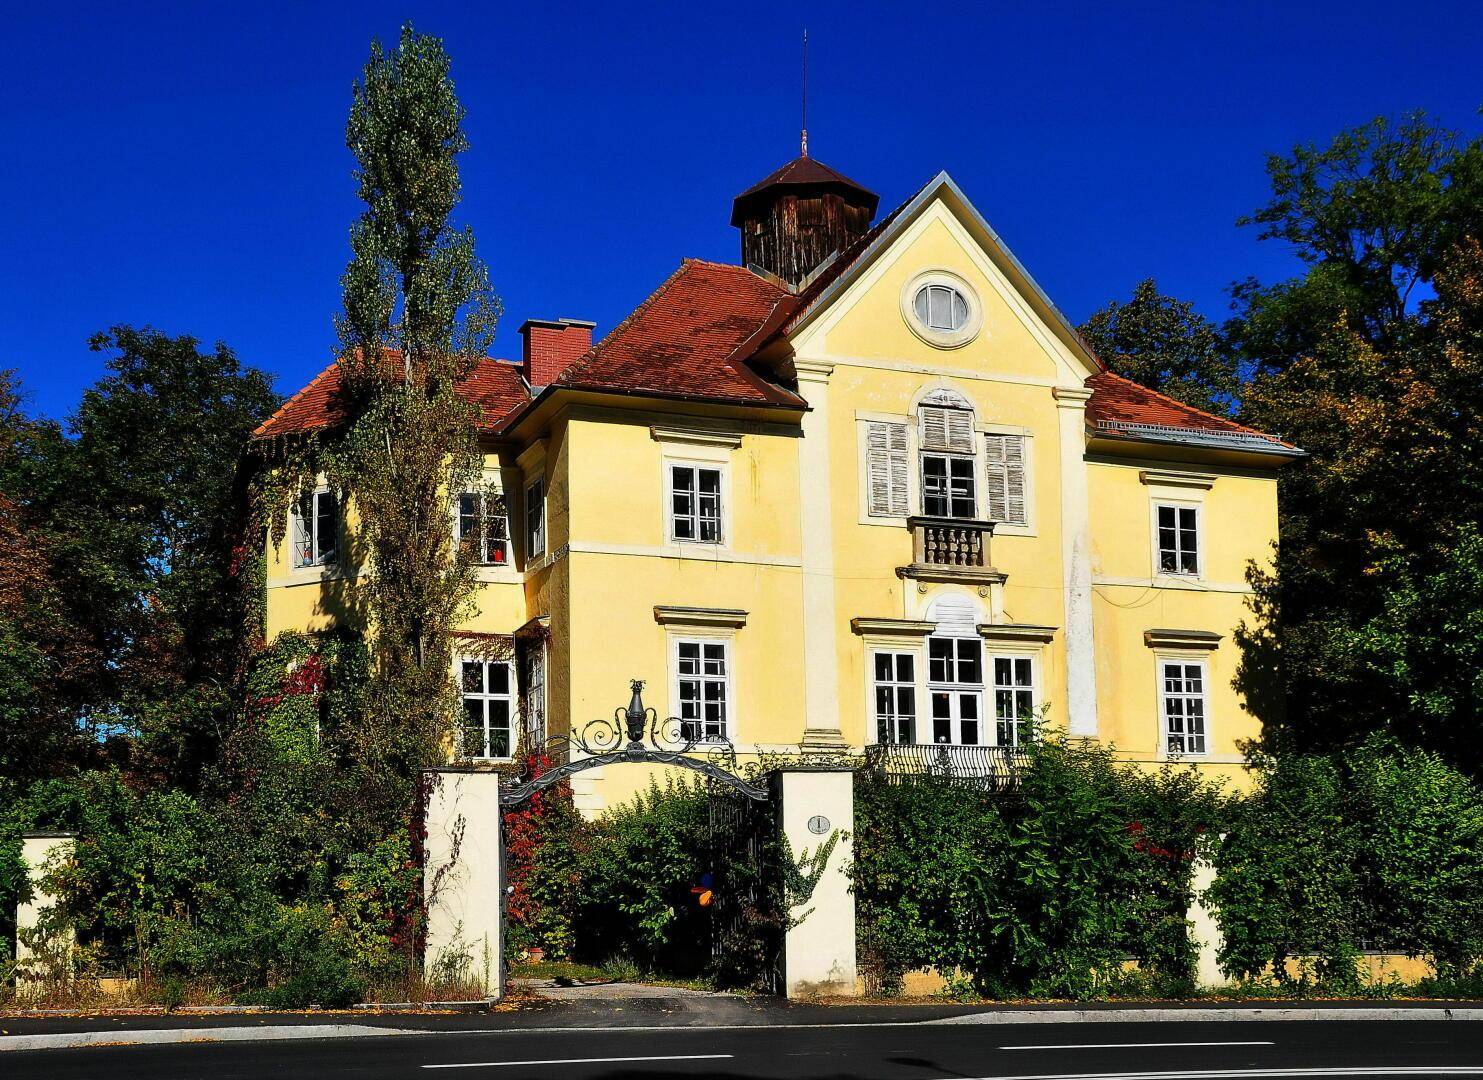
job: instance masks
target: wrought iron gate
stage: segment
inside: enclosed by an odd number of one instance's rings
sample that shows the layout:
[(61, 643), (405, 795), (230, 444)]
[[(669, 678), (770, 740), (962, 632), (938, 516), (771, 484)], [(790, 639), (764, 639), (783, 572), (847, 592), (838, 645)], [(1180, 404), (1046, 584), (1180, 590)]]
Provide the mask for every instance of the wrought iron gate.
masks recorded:
[(714, 779), (709, 782), (709, 807), (711, 886), (711, 949), (713, 970), (721, 983), (775, 993), (783, 992), (782, 955), (785, 925), (777, 800), (759, 802)]

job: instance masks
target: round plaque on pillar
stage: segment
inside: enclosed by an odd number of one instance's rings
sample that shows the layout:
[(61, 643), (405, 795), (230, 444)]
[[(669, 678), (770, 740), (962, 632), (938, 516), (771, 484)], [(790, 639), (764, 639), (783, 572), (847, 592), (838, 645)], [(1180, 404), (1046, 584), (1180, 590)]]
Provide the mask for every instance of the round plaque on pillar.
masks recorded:
[(816, 835), (823, 835), (829, 831), (830, 827), (830, 821), (826, 816), (820, 815), (814, 815), (807, 821), (807, 826), (810, 832)]

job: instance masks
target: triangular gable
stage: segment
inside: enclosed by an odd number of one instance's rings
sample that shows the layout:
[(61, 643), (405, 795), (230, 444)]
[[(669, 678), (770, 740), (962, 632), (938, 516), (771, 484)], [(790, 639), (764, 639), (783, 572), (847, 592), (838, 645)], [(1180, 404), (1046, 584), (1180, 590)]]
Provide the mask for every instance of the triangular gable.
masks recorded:
[(1062, 313), (947, 173), (942, 171), (821, 272), (798, 293), (797, 301), (768, 328), (767, 340), (758, 343), (759, 352), (780, 339), (799, 342), (869, 270), (907, 234), (912, 227), (934, 204), (941, 203), (962, 227), (1000, 276), (1005, 279), (1032, 315), (1060, 346), (1059, 351), (1073, 366), (1074, 384), (1104, 369), (1101, 362)]

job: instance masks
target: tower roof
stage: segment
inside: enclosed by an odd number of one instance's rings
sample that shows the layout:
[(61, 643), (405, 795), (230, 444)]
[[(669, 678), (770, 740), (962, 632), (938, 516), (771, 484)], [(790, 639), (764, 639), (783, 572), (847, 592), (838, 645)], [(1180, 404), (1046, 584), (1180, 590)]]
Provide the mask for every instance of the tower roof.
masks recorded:
[(804, 155), (790, 161), (737, 196), (734, 201), (731, 224), (738, 227), (753, 205), (765, 201), (789, 190), (816, 189), (821, 193), (832, 190), (853, 202), (863, 205), (872, 217), (880, 200), (876, 194), (818, 160)]

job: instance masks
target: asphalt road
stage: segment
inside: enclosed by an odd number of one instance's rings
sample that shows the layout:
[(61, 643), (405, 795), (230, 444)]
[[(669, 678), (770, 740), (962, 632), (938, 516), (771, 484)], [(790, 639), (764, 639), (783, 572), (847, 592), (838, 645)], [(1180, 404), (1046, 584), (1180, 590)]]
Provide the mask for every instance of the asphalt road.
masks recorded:
[(936, 1080), (1110, 1077), (1125, 1080), (1195, 1080), (1343, 1076), (1483, 1076), (1483, 1021), (1332, 1021), (1049, 1024), (882, 1024), (843, 1026), (644, 1030), (449, 1030), (332, 1040), (133, 1046), (9, 1052), (0, 1057), (0, 1076), (7, 1080), (131, 1080), (135, 1078), (198, 1078), (202, 1080), (272, 1077), (491, 1080), (633, 1080), (640, 1077), (679, 1076), (737, 1080), (783, 1077), (834, 1080)]

